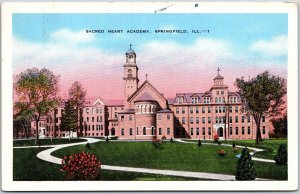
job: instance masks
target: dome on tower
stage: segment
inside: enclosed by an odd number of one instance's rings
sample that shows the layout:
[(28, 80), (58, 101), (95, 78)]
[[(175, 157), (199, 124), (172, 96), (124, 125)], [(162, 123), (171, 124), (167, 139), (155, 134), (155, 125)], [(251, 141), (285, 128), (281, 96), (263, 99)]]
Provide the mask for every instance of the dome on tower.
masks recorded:
[(131, 47), (132, 45), (130, 43), (130, 48), (126, 53), (126, 55), (133, 54), (135, 55), (134, 49), (133, 51)]

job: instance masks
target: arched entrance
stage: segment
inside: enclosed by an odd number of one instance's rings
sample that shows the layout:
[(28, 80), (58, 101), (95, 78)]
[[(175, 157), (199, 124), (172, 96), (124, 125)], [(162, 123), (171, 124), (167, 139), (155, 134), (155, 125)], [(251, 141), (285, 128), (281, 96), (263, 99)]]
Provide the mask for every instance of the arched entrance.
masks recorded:
[(223, 137), (223, 128), (221, 127), (219, 127), (217, 131), (217, 133), (219, 137)]
[(111, 136), (115, 136), (115, 128), (112, 128), (111, 131)]

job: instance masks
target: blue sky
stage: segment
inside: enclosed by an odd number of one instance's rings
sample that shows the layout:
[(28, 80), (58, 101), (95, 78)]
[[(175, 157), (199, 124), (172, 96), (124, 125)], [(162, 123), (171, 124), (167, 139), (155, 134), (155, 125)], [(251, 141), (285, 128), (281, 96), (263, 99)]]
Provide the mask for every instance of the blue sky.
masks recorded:
[[(197, 75), (203, 74), (214, 75), (218, 66), (222, 69), (223, 75), (227, 75), (230, 85), (237, 76), (254, 76), (261, 71), (268, 70), (275, 74), (286, 77), (287, 69), (287, 19), (288, 14), (13, 14), (13, 62), (15, 74), (29, 67), (41, 67), (45, 66), (62, 75), (62, 84), (69, 85), (72, 80), (72, 75), (79, 71), (84, 75), (91, 74), (93, 79), (99, 79), (99, 84), (92, 81), (85, 83), (94, 86), (100, 86), (104, 81), (97, 77), (101, 73), (106, 79), (113, 72), (119, 76), (123, 75), (121, 65), (124, 61), (124, 54), (131, 43), (137, 53), (139, 66), (142, 74), (147, 73), (154, 78), (153, 82), (160, 83), (163, 76), (167, 74), (174, 74), (174, 79), (179, 78), (175, 71), (186, 71), (192, 75), (196, 71), (195, 78), (185, 84), (193, 83), (203, 90), (207, 88), (207, 84), (196, 83)], [(151, 34), (107, 34), (86, 34), (85, 29), (102, 29), (106, 31), (111, 29), (134, 30), (150, 30)], [(155, 34), (155, 29), (172, 29), (187, 30), (189, 34)], [(190, 32), (194, 29), (199, 30), (210, 29), (209, 33), (194, 34)], [(107, 67), (105, 71), (99, 69), (99, 64)], [(160, 86), (165, 90), (172, 85)], [(86, 80), (78, 75), (78, 79)], [(185, 87), (189, 91), (194, 89)]]

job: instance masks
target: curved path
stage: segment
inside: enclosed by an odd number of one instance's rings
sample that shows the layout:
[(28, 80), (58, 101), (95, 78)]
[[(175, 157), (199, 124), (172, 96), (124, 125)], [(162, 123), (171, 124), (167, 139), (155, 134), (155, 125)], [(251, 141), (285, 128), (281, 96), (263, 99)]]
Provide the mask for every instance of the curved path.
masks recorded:
[[(235, 180), (235, 175), (221, 174), (212, 173), (196, 172), (185, 171), (165, 170), (153, 169), (141, 168), (129, 167), (117, 166), (101, 165), (101, 169), (119, 171), (136, 172), (140, 173), (157, 174), (171, 176), (187, 177), (192, 178), (206, 179), (215, 180), (223, 180), (230, 181)], [(50, 147), (52, 148), (39, 152), (37, 155), (38, 158), (45, 161), (57, 164), (61, 164), (62, 159), (60, 158), (55, 157), (51, 155), (52, 152), (63, 148), (72, 146), (77, 145), (86, 144), (87, 142), (91, 143), (95, 143), (101, 141), (106, 141), (104, 140), (97, 139), (91, 138), (82, 138), (87, 140), (88, 141), (82, 142), (56, 145), (44, 146), (42, 147)], [(180, 140), (176, 139), (176, 141), (184, 143), (195, 143), (193, 142), (187, 142)], [(256, 180), (269, 180), (271, 179), (256, 178)], [(26, 148), (30, 148), (37, 147), (39, 146), (26, 146)], [(23, 147), (13, 147), (16, 148), (25, 148)]]
[[(265, 162), (271, 163), (275, 163), (275, 161), (273, 160), (260, 158), (254, 157), (252, 157), (252, 160), (256, 161)], [(253, 152), (250, 152), (250, 154), (251, 156), (257, 152), (260, 152), (265, 150), (263, 149), (251, 147), (246, 147), (249, 148), (251, 150), (253, 150)], [(185, 143), (190, 143), (194, 144), (198, 142), (192, 142), (184, 141), (180, 139), (175, 139), (173, 140), (178, 142)], [(215, 143), (201, 143), (203, 144), (214, 145), (219, 146)], [(224, 146), (231, 147), (233, 146), (229, 144), (223, 144), (220, 146)], [(243, 148), (246, 146), (240, 146), (236, 145), (236, 147)]]

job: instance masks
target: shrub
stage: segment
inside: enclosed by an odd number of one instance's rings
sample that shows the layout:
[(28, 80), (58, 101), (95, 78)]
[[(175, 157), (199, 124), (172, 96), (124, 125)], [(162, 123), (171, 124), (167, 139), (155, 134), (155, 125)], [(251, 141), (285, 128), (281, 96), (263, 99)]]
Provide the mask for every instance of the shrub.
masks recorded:
[(162, 140), (158, 139), (154, 139), (153, 138), (152, 143), (154, 147), (155, 148), (160, 148), (162, 144)]
[(173, 142), (173, 138), (171, 136), (170, 142)]
[(233, 149), (232, 149), (234, 153), (237, 153), (238, 152), (238, 148), (237, 147), (233, 147)]
[(161, 138), (161, 140), (165, 140), (166, 138), (164, 134)]
[(232, 147), (235, 148), (236, 146), (236, 144), (234, 143), (232, 143)]
[(221, 145), (221, 142), (220, 141), (216, 142), (219, 144), (217, 145)]
[(202, 143), (200, 139), (198, 141), (198, 147), (201, 147), (202, 145)]
[(219, 141), (219, 137), (216, 133), (214, 136), (214, 140), (217, 144)]
[(89, 143), (86, 143), (85, 147), (88, 149), (92, 148), (91, 147)]
[(106, 140), (106, 142), (109, 142), (109, 139), (107, 135)]
[(219, 156), (224, 157), (226, 153), (225, 150), (221, 150), (218, 152)]
[(277, 165), (287, 165), (287, 149), (286, 145), (282, 144), (279, 147), (278, 152), (274, 159)]
[(254, 165), (250, 154), (248, 149), (246, 148), (244, 148), (238, 162), (236, 175), (235, 178), (237, 180), (255, 180), (255, 178), (256, 174)]
[(60, 170), (64, 175), (64, 179), (67, 180), (94, 180), (98, 177), (100, 169), (101, 169), (101, 164), (99, 160), (93, 155), (86, 153), (83, 150), (82, 153), (78, 154), (74, 154), (69, 156), (65, 156), (62, 160), (62, 167)]

